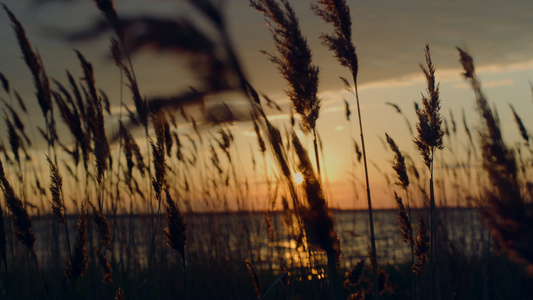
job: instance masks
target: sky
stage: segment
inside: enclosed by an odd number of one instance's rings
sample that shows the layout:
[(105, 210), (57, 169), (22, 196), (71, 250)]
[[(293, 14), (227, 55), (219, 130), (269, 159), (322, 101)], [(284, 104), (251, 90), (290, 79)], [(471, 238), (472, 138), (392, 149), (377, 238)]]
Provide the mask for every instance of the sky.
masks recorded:
[[(391, 173), (392, 154), (383, 144), (385, 131), (419, 166), (423, 162), (417, 154), (404, 118), (386, 103), (394, 103), (401, 108), (413, 129), (416, 121), (414, 102), (421, 103), (421, 96), (425, 91), (425, 79), (419, 65), (424, 62), (424, 44), (429, 43), (441, 92), (442, 114), (450, 123), (450, 114), (454, 115), (458, 130), (458, 140), (465, 141), (461, 117), (463, 109), (472, 131), (479, 123), (473, 93), (462, 77), (456, 46), (463, 48), (473, 56), (480, 81), (490, 103), (498, 109), (505, 140), (511, 144), (521, 141), (509, 104), (513, 105), (528, 129), (533, 129), (533, 120), (527, 116), (533, 111), (532, 90), (530, 83), (533, 79), (533, 24), (531, 17), (533, 2), (526, 0), (507, 1), (428, 1), (416, 0), (402, 1), (384, 0), (380, 1), (349, 1), (353, 23), (353, 37), (359, 60), (359, 92), (363, 125), (370, 169), (370, 184), (376, 208), (395, 207), (391, 192), (399, 189), (386, 181), (382, 173)], [(322, 139), (327, 178), (326, 189), (331, 206), (342, 208), (365, 208), (363, 190), (359, 187), (358, 197), (354, 199), (349, 173), (355, 172), (358, 187), (362, 184), (362, 167), (351, 168), (354, 155), (351, 139), (359, 136), (353, 95), (345, 91), (338, 76), (350, 76), (321, 43), (319, 37), (321, 33), (330, 33), (332, 29), (310, 10), (311, 1), (290, 1), (299, 17), (301, 28), (313, 52), (313, 62), (320, 67), (320, 95), (322, 107), (317, 127)], [(81, 74), (73, 49), (80, 50), (94, 66), (97, 85), (109, 95), (114, 111), (118, 113), (120, 73), (109, 58), (108, 36), (89, 41), (67, 41), (66, 36), (83, 29), (102, 18), (91, 1), (49, 1), (42, 5), (28, 0), (3, 0), (21, 22), (34, 48), (39, 51), (49, 76), (65, 82), (65, 69)], [(289, 104), (285, 94), (287, 84), (261, 50), (275, 54), (275, 47), (263, 16), (251, 8), (246, 0), (229, 0), (222, 5), (227, 16), (231, 35), (246, 71), (255, 87), (286, 108)], [(132, 57), (142, 94), (148, 97), (174, 94), (194, 83), (185, 69), (183, 60), (169, 54), (144, 52)], [(2, 11), (0, 15), (0, 70), (10, 81), (12, 86), (29, 102), (34, 99), (30, 74), (24, 63), (6, 14)], [(146, 0), (116, 0), (115, 4), (119, 16), (154, 15), (172, 18), (185, 16), (200, 24), (202, 20), (180, 1)], [(251, 122), (237, 122), (232, 127), (242, 161), (249, 161), (250, 148), (257, 150), (256, 139)], [(238, 106), (246, 101), (233, 94), (226, 94), (208, 102), (228, 101)], [(449, 149), (461, 149), (461, 144), (446, 142), (442, 157), (454, 156)], [(345, 120), (344, 98), (351, 104), (352, 121)], [(288, 121), (288, 113), (276, 113), (271, 117), (279, 122)], [(41, 117), (38, 106), (34, 104), (32, 111), (38, 124)], [(6, 144), (5, 127), (0, 127), (1, 136)], [(269, 170), (275, 170), (274, 161), (268, 160)], [(311, 138), (303, 136), (307, 144), (311, 148)], [(181, 124), (186, 131), (190, 124)]]

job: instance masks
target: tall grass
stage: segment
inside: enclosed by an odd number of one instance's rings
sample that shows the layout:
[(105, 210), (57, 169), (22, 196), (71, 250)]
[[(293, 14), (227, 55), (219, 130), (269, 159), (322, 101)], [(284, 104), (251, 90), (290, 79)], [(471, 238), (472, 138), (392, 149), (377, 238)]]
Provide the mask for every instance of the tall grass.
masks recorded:
[[(18, 114), (32, 103), (22, 98), (9, 81), (9, 73), (0, 73), (1, 95), (9, 145), (0, 147), (4, 159), (0, 163), (0, 183), (4, 196), (0, 208), (0, 259), (5, 267), (1, 269), (0, 294), (1, 299), (47, 298), (58, 299), (171, 299), (362, 299), (369, 297), (388, 299), (477, 298), (524, 298), (531, 294), (530, 278), (533, 268), (531, 257), (531, 155), (528, 128), (512, 105), (510, 112), (514, 118), (523, 143), (514, 149), (505, 144), (497, 113), (490, 107), (476, 75), (472, 56), (459, 48), (464, 75), (473, 88), (482, 124), (478, 138), (472, 133), (463, 110), (464, 140), (458, 139), (452, 112), (448, 120), (440, 114), (439, 90), (428, 44), (425, 48), (425, 64), (421, 66), (428, 88), (415, 112), (418, 119), (414, 141), (423, 159), (418, 160), (386, 134), (386, 142), (393, 153), (392, 170), (380, 172), (404, 193), (390, 189), (390, 203), (398, 212), (372, 210), (362, 117), (357, 86), (358, 60), (352, 40), (352, 22), (346, 1), (318, 1), (311, 9), (333, 28), (333, 33), (321, 35), (324, 44), (349, 71), (353, 80), (342, 79), (344, 85), (350, 86), (357, 104), (361, 143), (355, 143), (354, 154), (366, 173), (360, 184), (366, 192), (368, 215), (353, 213), (368, 222), (366, 228), (359, 219), (347, 221), (344, 213), (335, 209), (326, 191), (325, 160), (319, 160), (319, 68), (289, 1), (259, 0), (249, 2), (269, 20), (277, 54), (269, 55), (288, 84), (287, 95), (293, 107), (287, 112), (256, 88), (244, 71), (220, 6), (208, 0), (186, 2), (206, 24), (199, 26), (187, 18), (169, 19), (141, 16), (120, 18), (112, 1), (94, 1), (106, 20), (77, 36), (101, 35), (104, 29), (112, 30), (111, 53), (133, 102), (130, 107), (119, 101), (129, 117), (128, 121), (111, 114), (105, 91), (99, 90), (95, 70), (81, 50), (71, 54), (80, 62), (77, 73), (66, 72), (65, 82), (47, 76), (41, 59), (14, 13), (4, 5), (31, 76), (35, 97), (45, 119), (41, 137), (48, 146), (47, 156), (37, 153), (38, 143)], [(190, 60), (191, 73), (200, 79), (196, 87), (170, 97), (143, 97), (133, 68), (134, 54), (145, 46)], [(192, 112), (191, 103), (209, 112), (207, 98), (216, 98), (230, 90), (249, 100), (249, 111), (241, 115), (224, 102), (202, 119)], [(257, 144), (249, 146), (253, 161), (241, 158), (242, 150), (232, 127), (237, 122), (247, 125), (257, 138)], [(292, 114), (292, 108), (302, 117), (287, 124), (273, 120), (270, 111)], [(312, 133), (314, 155), (310, 155), (304, 141), (296, 132), (297, 125)], [(447, 146), (455, 157), (435, 159), (435, 151)], [(36, 170), (36, 164), (45, 159), (49, 166), (48, 176)], [(434, 181), (435, 165), (442, 166), (442, 180)], [(454, 197), (460, 208), (447, 207), (446, 197)], [(390, 103), (403, 117), (410, 129), (412, 124), (397, 105)], [(264, 211), (254, 210), (251, 202), (264, 203)], [(449, 164), (456, 166), (449, 178), (444, 167)], [(302, 173), (302, 183), (294, 182), (295, 173)], [(481, 212), (483, 224), (477, 224), (476, 213)], [(380, 215), (380, 226), (375, 226), (374, 215)], [(346, 101), (346, 119), (352, 114)], [(449, 224), (446, 219), (471, 225)], [(263, 163), (256, 162), (259, 152)], [(145, 140), (147, 148), (138, 147)], [(462, 230), (472, 233), (449, 233)], [(118, 132), (114, 139), (109, 132)]]

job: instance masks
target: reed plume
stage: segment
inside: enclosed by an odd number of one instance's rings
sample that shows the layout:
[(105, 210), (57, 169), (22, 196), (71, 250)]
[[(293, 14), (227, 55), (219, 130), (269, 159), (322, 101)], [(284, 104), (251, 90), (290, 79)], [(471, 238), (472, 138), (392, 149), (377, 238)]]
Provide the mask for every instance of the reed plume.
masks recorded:
[(166, 217), (167, 225), (168, 227), (163, 230), (164, 235), (168, 246), (175, 251), (179, 252), (183, 258), (185, 255), (185, 248), (187, 240), (187, 225), (184, 219), (183, 215), (181, 211), (176, 205), (172, 199), (168, 190), (169, 189), (165, 189), (166, 195), (166, 208), (167, 212)]
[(162, 112), (159, 112), (153, 119), (153, 124), (156, 137), (155, 143), (151, 141), (152, 148), (153, 162), (155, 175), (152, 179), (152, 184), (158, 201), (161, 201), (161, 193), (163, 188), (165, 188), (166, 184), (165, 173), (166, 175), (165, 152), (165, 125), (164, 127), (165, 120), (163, 119)]
[(303, 124), (306, 130), (314, 130), (319, 113), (320, 105), (320, 101), (317, 95), (318, 81), (319, 71), (318, 67), (312, 64), (312, 56), (311, 51), (301, 31), (298, 20), (293, 9), (290, 5), (287, 0), (250, 0), (252, 7), (264, 14), (265, 18), (272, 27), (271, 31), (273, 35), (274, 40), (279, 56), (270, 54), (269, 57), (277, 66), (279, 71), (289, 84), (289, 88), (286, 92), (292, 103), (297, 113), (301, 115)]
[(394, 152), (395, 156), (393, 168), (396, 173), (397, 178), (397, 182), (402, 188), (406, 189), (409, 185), (409, 178), (407, 174), (406, 168), (405, 159), (395, 142), (387, 133), (385, 133), (386, 139), (392, 151)]
[(167, 246), (168, 246), (175, 251), (180, 253), (182, 258), (184, 282), (185, 293), (187, 294), (187, 282), (185, 248), (187, 241), (187, 225), (181, 211), (177, 206), (171, 197), (169, 191), (165, 187), (166, 199), (166, 217), (167, 227), (163, 229), (163, 234), (165, 238)]
[[(82, 126), (82, 120), (81, 116), (68, 91), (60, 84), (57, 81), (56, 83), (62, 92), (62, 94), (53, 91), (53, 95), (61, 116), (64, 122), (69, 129), (76, 142), (74, 150), (75, 150), (77, 154), (80, 149), (81, 150), (84, 163), (85, 165), (88, 160), (87, 156), (90, 150), (90, 140), (88, 134), (84, 130)], [(77, 166), (79, 161), (79, 157), (78, 156), (75, 162)]]
[[(89, 118), (89, 127), (92, 133), (93, 143), (93, 150), (96, 162), (97, 172), (97, 180), (100, 185), (103, 179), (104, 174), (108, 167), (107, 162), (109, 155), (109, 145), (105, 134), (103, 110), (102, 105), (102, 100), (98, 95), (95, 83), (92, 66), (78, 50), (75, 51), (80, 62), (84, 73), (84, 78), (88, 91), (87, 105), (91, 113), (87, 115)], [(100, 210), (102, 206), (101, 203), (99, 203)]]
[(13, 154), (15, 160), (19, 166), (21, 162), (20, 157), (20, 152), (19, 152), (23, 145), (21, 139), (16, 131), (14, 126), (10, 119), (6, 115), (4, 119), (7, 127), (8, 134), (10, 147)]
[(261, 282), (255, 267), (251, 261), (247, 259), (245, 262), (248, 270), (252, 278), (257, 299), (261, 299), (263, 294)]
[[(126, 177), (125, 175), (126, 184), (130, 189), (131, 192), (132, 190), (133, 169), (136, 165), (142, 177), (144, 176), (145, 168), (144, 161), (138, 145), (135, 140), (132, 136), (130, 132), (125, 128), (122, 122), (119, 122), (119, 131), (121, 136), (122, 150), (125, 156), (127, 169), (125, 171)], [(134, 158), (135, 156), (136, 164)]]
[(14, 30), (25, 61), (31, 72), (34, 80), (34, 84), (37, 91), (36, 93), (38, 102), (41, 108), (43, 115), (48, 123), (48, 113), (52, 108), (50, 89), (48, 79), (42, 65), (39, 57), (32, 49), (30, 42), (29, 42), (24, 29), (22, 25), (15, 16), (8, 8), (5, 4), (2, 4), (11, 21)]
[(322, 189), (320, 182), (314, 172), (306, 150), (304, 149), (295, 133), (293, 131), (292, 140), (292, 144), (299, 160), (298, 168), (302, 175), (304, 180), (302, 184), (304, 188), (308, 206), (303, 206), (300, 213), (309, 243), (322, 249), (326, 252), (328, 264), (328, 276), (330, 281), (331, 297), (335, 297), (336, 290), (339, 283), (337, 281), (337, 270), (340, 264), (341, 250), (341, 243), (336, 231), (332, 213), (329, 211)]
[(73, 283), (79, 278), (83, 276), (88, 264), (88, 260), (86, 248), (87, 241), (86, 222), (86, 214), (84, 205), (82, 203), (82, 206), (77, 225), (77, 235), (73, 253), (72, 258), (66, 260), (65, 276)]
[(510, 107), (513, 113), (514, 117), (515, 120), (522, 137), (526, 143), (527, 144), (529, 144), (529, 136), (528, 132), (523, 123), (521, 119), (517, 113), (512, 105), (510, 103)]
[(532, 250), (533, 241), (531, 234), (533, 227), (532, 217), (533, 212), (531, 204), (526, 201), (521, 190), (518, 178), (518, 170), (514, 152), (505, 145), (497, 116), (490, 107), (475, 73), (474, 62), (471, 55), (457, 47), (460, 55), (460, 61), (463, 66), (465, 79), (469, 80), (476, 96), (477, 108), (483, 122), (482, 128), (480, 132), (483, 161), (483, 167), (488, 174), (492, 189), (485, 191), (489, 208), (484, 214), (485, 220), (497, 245), (511, 260), (524, 265), (530, 275), (533, 276), (533, 259)]
[(109, 0), (94, 0), (94, 1), (98, 8), (102, 13), (108, 22), (112, 25), (115, 32), (122, 40), (123, 37), (123, 33), (120, 26), (119, 18), (114, 7), (114, 5), (113, 1)]
[(25, 114), (26, 113), (28, 112), (23, 100), (19, 93), (16, 91), (14, 91), (15, 97), (19, 106)]
[(124, 300), (125, 298), (124, 291), (119, 285), (119, 287), (115, 295), (115, 300)]
[(402, 201), (402, 198), (398, 196), (396, 192), (394, 192), (395, 199), (399, 210), (398, 215), (398, 219), (402, 236), (405, 242), (412, 247), (413, 246), (412, 227), (411, 221), (409, 216), (406, 211)]
[(349, 271), (345, 274), (346, 279), (344, 283), (344, 287), (347, 289), (348, 287), (355, 286), (359, 285), (364, 274), (365, 262), (364, 258), (356, 264), (351, 267)]
[(93, 210), (94, 222), (96, 226), (97, 231), (99, 238), (100, 245), (103, 249), (107, 249), (111, 250), (111, 237), (109, 224), (106, 217), (89, 201), (88, 202)]
[(250, 5), (264, 15), (268, 23), (272, 26), (271, 30), (278, 55), (268, 54), (271, 61), (276, 64), (279, 71), (288, 83), (289, 87), (286, 93), (296, 111), (302, 118), (302, 123), (305, 131), (311, 131), (313, 135), (313, 139), (318, 176), (321, 177), (317, 139), (316, 122), (319, 116), (321, 102), (317, 94), (318, 90), (319, 72), (319, 68), (312, 63), (312, 54), (307, 42), (300, 29), (299, 22), (293, 9), (287, 0), (250, 0)]
[(430, 53), (430, 49), (428, 44), (426, 44), (425, 51), (426, 63), (426, 67), (420, 65), (421, 68), (425, 75), (427, 82), (427, 96), (422, 95), (422, 100), (423, 108), (416, 111), (419, 121), (417, 124), (418, 137), (414, 140), (416, 144), (426, 160), (425, 162), (429, 169), (432, 161), (432, 160), (426, 152), (428, 150), (432, 152), (436, 149), (443, 149), (443, 137), (444, 133), (442, 129), (442, 119), (440, 115), (439, 85), (435, 83), (435, 69), (432, 63)]
[(98, 247), (94, 247), (94, 250), (97, 255), (99, 264), (102, 268), (103, 282), (108, 283), (113, 283), (112, 269), (106, 256)]
[(7, 206), (11, 213), (11, 218), (13, 221), (15, 235), (19, 242), (26, 246), (27, 251), (30, 253), (38, 273), (42, 290), (46, 298), (46, 291), (34, 246), (36, 239), (32, 228), (33, 226), (32, 221), (23, 203), (15, 193), (11, 185), (5, 176), (3, 165), (0, 159), (0, 181), (2, 185), (5, 199)]
[(423, 268), (428, 262), (427, 252), (430, 250), (430, 239), (427, 232), (427, 226), (422, 214), (420, 212), (418, 219), (417, 235), (415, 242), (415, 254), (418, 259), (417, 263), (412, 266), (412, 269), (415, 274), (419, 275)]
[(14, 233), (19, 241), (26, 246), (28, 252), (34, 254), (35, 236), (32, 229), (32, 222), (27, 211), (22, 202), (16, 194), (8, 180), (6, 179), (2, 162), (0, 160), (0, 180), (2, 184), (6, 203), (11, 215), (15, 229)]
[(8, 80), (4, 75), (4, 74), (0, 72), (0, 81), (5, 92), (8, 94), (10, 93), (10, 85)]
[(52, 198), (51, 202), (52, 208), (52, 212), (56, 218), (58, 222), (63, 224), (66, 222), (65, 213), (65, 208), (62, 195), (62, 190), (63, 180), (57, 168), (53, 163), (48, 156), (46, 158), (50, 167), (50, 175), (51, 179), (50, 190)]
[(9, 111), (11, 115), (11, 119), (13, 120), (13, 124), (18, 131), (22, 136), (27, 145), (30, 146), (32, 145), (31, 141), (28, 137), (25, 132), (25, 126), (17, 112), (14, 110), (12, 106), (7, 103), (3, 103)]

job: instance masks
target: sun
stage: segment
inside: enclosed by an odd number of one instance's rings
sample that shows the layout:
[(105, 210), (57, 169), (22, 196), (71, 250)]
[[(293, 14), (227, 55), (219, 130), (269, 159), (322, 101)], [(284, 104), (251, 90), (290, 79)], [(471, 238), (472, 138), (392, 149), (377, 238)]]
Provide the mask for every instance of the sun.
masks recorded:
[(299, 172), (294, 174), (293, 175), (293, 179), (296, 184), (301, 184), (304, 180), (303, 175)]

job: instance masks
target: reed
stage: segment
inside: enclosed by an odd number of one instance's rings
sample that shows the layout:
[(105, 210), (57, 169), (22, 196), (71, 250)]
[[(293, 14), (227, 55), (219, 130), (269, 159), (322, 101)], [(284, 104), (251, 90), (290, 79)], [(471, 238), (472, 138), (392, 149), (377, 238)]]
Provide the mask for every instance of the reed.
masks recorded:
[(414, 252), (418, 260), (412, 267), (414, 274), (420, 275), (422, 269), (428, 262), (427, 252), (430, 250), (430, 238), (428, 235), (426, 222), (421, 212), (418, 217), (418, 221), (417, 234), (415, 242), (415, 250)]
[(531, 206), (524, 198), (518, 179), (518, 171), (514, 152), (507, 147), (504, 141), (497, 116), (490, 107), (476, 76), (473, 58), (466, 52), (461, 49), (457, 48), (464, 71), (463, 75), (470, 83), (475, 94), (478, 112), (482, 118), (483, 124), (480, 133), (481, 146), (483, 159), (483, 166), (493, 188), (485, 191), (487, 205), (489, 209), (484, 214), (487, 224), (491, 231), (491, 236), (511, 260), (523, 264), (529, 274), (533, 274), (533, 266), (530, 254), (532, 241), (528, 234), (532, 225), (531, 220)]
[(294, 109), (302, 118), (303, 130), (312, 132), (318, 176), (321, 177), (321, 170), (319, 160), (316, 126), (316, 122), (319, 116), (320, 106), (320, 100), (317, 94), (318, 90), (319, 72), (319, 68), (312, 63), (312, 54), (307, 42), (302, 33), (294, 10), (287, 0), (263, 0), (257, 1), (251, 0), (249, 4), (264, 15), (269, 24), (273, 25), (271, 30), (278, 55), (268, 54), (269, 58), (277, 67), (280, 73), (288, 83), (289, 87), (286, 93), (290, 100)]
[(74, 285), (78, 278), (82, 277), (86, 270), (88, 265), (88, 257), (86, 248), (87, 240), (87, 234), (86, 229), (87, 225), (86, 220), (86, 215), (84, 205), (82, 205), (80, 214), (78, 219), (77, 228), (77, 232), (76, 241), (74, 246), (74, 250), (72, 255), (72, 259), (67, 259), (66, 262), (65, 275)]
[(46, 291), (34, 246), (36, 239), (32, 227), (33, 223), (25, 207), (22, 202), (15, 193), (10, 183), (6, 178), (2, 162), (0, 160), (0, 181), (2, 185), (5, 199), (7, 206), (11, 213), (10, 215), (14, 226), (14, 233), (18, 240), (25, 246), (33, 261), (37, 270), (39, 276), (41, 287), (46, 298)]
[(263, 292), (261, 282), (257, 273), (256, 269), (253, 264), (250, 260), (246, 260), (245, 262), (248, 270), (252, 278), (257, 299), (262, 299)]
[[(333, 25), (334, 29), (333, 34), (323, 34), (321, 37), (325, 46), (331, 51), (334, 52), (335, 56), (341, 65), (348, 68), (351, 74), (353, 81), (353, 93), (355, 94), (358, 116), (365, 177), (365, 181), (369, 215), (370, 235), (373, 271), (374, 291), (374, 298), (379, 300), (378, 285), (378, 269), (377, 252), (375, 242), (374, 224), (372, 208), (372, 204), (369, 180), (366, 151), (363, 129), (363, 125), (359, 101), (357, 79), (359, 65), (355, 47), (352, 41), (352, 20), (350, 14), (350, 10), (345, 0), (321, 0), (311, 7), (318, 16), (322, 18), (325, 22)], [(342, 80), (345, 86), (350, 86), (349, 81), (344, 78)]]
[(106, 256), (98, 247), (94, 247), (93, 249), (97, 255), (100, 267), (102, 268), (103, 282), (108, 283), (113, 283), (113, 279), (112, 270), (108, 260)]
[[(444, 132), (442, 128), (442, 120), (440, 112), (439, 86), (435, 80), (435, 69), (431, 60), (429, 44), (426, 44), (425, 50), (426, 66), (420, 65), (421, 68), (425, 75), (427, 82), (427, 96), (422, 95), (422, 100), (423, 108), (416, 110), (418, 118), (417, 129), (418, 135), (414, 141), (430, 172), (430, 195), (431, 217), (431, 258), (433, 286), (435, 287), (435, 294), (437, 299), (441, 298), (439, 274), (438, 251), (438, 244), (436, 221), (438, 217), (436, 208), (433, 171), (434, 167), (434, 150), (443, 148), (443, 138)], [(430, 296), (433, 297), (433, 291)]]
[(68, 256), (72, 261), (72, 253), (70, 243), (70, 239), (66, 217), (66, 209), (63, 197), (63, 193), (62, 189), (63, 183), (63, 179), (56, 166), (48, 156), (47, 160), (50, 167), (50, 175), (51, 181), (50, 186), (50, 190), (52, 198), (51, 203), (52, 208), (52, 212), (59, 223), (64, 225), (67, 246)]
[(302, 208), (301, 215), (309, 243), (322, 249), (327, 253), (328, 267), (328, 276), (330, 280), (330, 287), (332, 291), (332, 297), (336, 296), (335, 292), (338, 287), (337, 270), (340, 264), (341, 252), (341, 243), (336, 231), (332, 213), (330, 213), (325, 199), (319, 179), (315, 175), (307, 153), (301, 144), (297, 136), (293, 132), (292, 139), (292, 143), (299, 160), (298, 168), (302, 174), (304, 181), (303, 186), (306, 194), (306, 198), (308, 205)]

